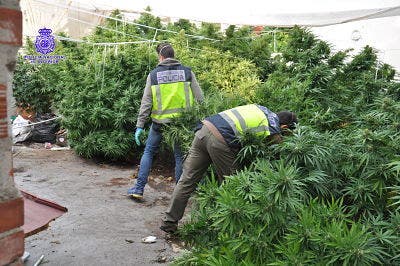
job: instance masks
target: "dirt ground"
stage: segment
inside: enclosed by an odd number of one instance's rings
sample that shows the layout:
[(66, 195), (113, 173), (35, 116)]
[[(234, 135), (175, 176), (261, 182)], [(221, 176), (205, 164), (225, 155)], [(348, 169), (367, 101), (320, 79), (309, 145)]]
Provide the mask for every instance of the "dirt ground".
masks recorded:
[[(134, 184), (133, 174), (137, 174), (137, 165), (118, 165), (98, 163), (80, 158), (71, 150), (54, 151), (36, 147), (14, 146), (14, 163), (15, 181), (18, 187), (30, 193), (55, 202), (67, 208), (68, 212), (49, 224), (48, 229), (26, 238), (25, 243), (25, 250), (31, 254), (25, 265), (34, 265), (41, 255), (45, 255), (42, 264), (47, 265), (151, 265), (169, 263), (183, 251), (177, 244), (165, 239), (165, 235), (159, 228), (160, 221), (167, 208), (175, 182), (169, 178), (172, 174), (171, 169), (162, 168), (160, 163), (153, 168), (149, 183), (145, 191), (145, 200), (139, 203), (127, 197), (126, 192), (128, 188)], [(152, 244), (143, 244), (140, 239), (151, 235), (157, 237), (157, 242)]]

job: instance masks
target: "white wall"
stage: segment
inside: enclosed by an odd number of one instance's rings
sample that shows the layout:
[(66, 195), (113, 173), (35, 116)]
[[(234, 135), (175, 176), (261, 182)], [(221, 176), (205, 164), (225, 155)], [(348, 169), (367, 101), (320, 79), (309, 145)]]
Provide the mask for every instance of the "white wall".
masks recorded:
[[(379, 51), (379, 59), (384, 62), (389, 64), (396, 68), (399, 73), (400, 71), (400, 16), (396, 17), (392, 17), (366, 20), (324, 27), (311, 28), (313, 32), (322, 39), (334, 45), (334, 46), (338, 50), (350, 48), (355, 48), (354, 54), (367, 45), (369, 45), (375, 48)], [(360, 39), (357, 41), (352, 40), (352, 33), (357, 30), (360, 34)]]

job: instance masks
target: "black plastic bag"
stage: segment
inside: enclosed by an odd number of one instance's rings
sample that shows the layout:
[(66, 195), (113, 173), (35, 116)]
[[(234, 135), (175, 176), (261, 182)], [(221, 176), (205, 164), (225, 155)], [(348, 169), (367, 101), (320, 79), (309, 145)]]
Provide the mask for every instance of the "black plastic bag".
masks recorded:
[[(44, 122), (33, 126), (32, 135), (31, 140), (35, 142), (44, 143), (46, 142), (55, 143), (56, 139), (56, 134), (55, 134), (59, 129), (59, 124), (56, 119), (50, 121)], [(35, 123), (47, 120), (56, 117), (54, 114), (42, 114), (36, 116), (36, 120)]]

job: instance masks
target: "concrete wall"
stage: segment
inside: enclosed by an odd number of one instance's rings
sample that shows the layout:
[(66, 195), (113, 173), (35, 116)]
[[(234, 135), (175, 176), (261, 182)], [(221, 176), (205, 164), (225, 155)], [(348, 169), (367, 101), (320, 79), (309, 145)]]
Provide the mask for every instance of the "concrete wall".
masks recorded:
[(21, 257), (24, 251), (24, 234), (21, 228), (24, 219), (23, 200), (19, 192), (15, 187), (13, 177), (12, 154), (11, 150), (12, 148), (9, 117), (11, 110), (10, 100), (12, 95), (12, 75), (15, 67), (16, 55), (18, 49), (21, 45), (22, 39), (22, 14), (19, 10), (19, 0), (0, 0), (0, 218), (0, 265), (23, 265), (21, 261)]

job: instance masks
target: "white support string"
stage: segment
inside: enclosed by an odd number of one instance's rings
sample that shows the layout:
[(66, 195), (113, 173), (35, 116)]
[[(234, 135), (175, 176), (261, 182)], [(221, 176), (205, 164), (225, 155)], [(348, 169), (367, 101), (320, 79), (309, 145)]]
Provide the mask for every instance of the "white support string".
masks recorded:
[[(107, 30), (135, 38), (143, 40), (148, 40), (148, 39), (135, 35), (129, 34), (125, 32), (126, 22), (127, 21), (123, 20), (122, 27), (123, 27), (123, 31), (122, 32), (116, 29), (112, 29), (101, 25), (97, 25), (83, 20), (74, 18), (68, 15), (68, 19), (71, 20), (81, 23)], [(274, 39), (275, 37), (276, 32), (286, 32), (282, 30), (278, 30), (274, 29), (275, 30), (265, 31), (261, 31), (259, 35), (261, 36), (267, 34), (274, 34)], [(237, 39), (254, 39), (254, 36), (248, 36), (250, 37), (246, 37), (234, 38)], [(156, 29), (154, 34), (153, 41), (155, 41), (156, 36), (158, 33), (159, 29)], [(50, 14), (51, 13), (47, 10), (41, 10), (41, 12), (46, 12)], [(199, 36), (199, 40), (200, 39), (204, 36)], [(142, 13), (147, 13), (151, 14), (148, 12), (144, 12)], [(188, 44), (188, 39), (187, 42)]]
[(107, 42), (101, 43), (88, 43), (91, 44), (99, 46), (109, 46), (118, 45), (133, 44), (137, 44), (150, 43), (154, 42), (151, 40), (142, 40), (144, 41), (139, 41), (123, 42), (115, 42), (111, 43)]
[(155, 33), (153, 37), (153, 43), (156, 39), (157, 34), (158, 32), (158, 30), (159, 29), (155, 30)]
[[(116, 45), (133, 44), (137, 44), (148, 43), (157, 42), (159, 41), (148, 40), (136, 41), (118, 42), (106, 42), (98, 43), (75, 39), (67, 37), (57, 35), (53, 35), (56, 37), (60, 40), (64, 41), (68, 41), (80, 43), (84, 43), (89, 45), (98, 46), (111, 46)], [(33, 36), (29, 36), (27, 37), (31, 37)]]
[(193, 50), (203, 52), (208, 52), (214, 54), (215, 54), (229, 58), (235, 57), (234, 56), (230, 54), (226, 54), (212, 51), (209, 51), (202, 49), (191, 47), (188, 46), (187, 48)]
[[(68, 37), (57, 35), (54, 34), (55, 37), (58, 37), (56, 38), (63, 41), (67, 41), (79, 43), (90, 43), (90, 42), (78, 39), (76, 39)], [(36, 37), (34, 36), (25, 36), (28, 37)]]
[[(92, 49), (92, 60), (94, 72), (94, 80), (96, 80), (96, 56), (97, 52), (96, 54), (97, 51), (95, 50), (95, 46), (93, 44)], [(97, 46), (96, 48), (97, 50)]]
[(125, 30), (126, 24), (125, 20), (122, 25), (123, 27), (123, 31), (126, 36), (126, 34)]
[(100, 28), (106, 30), (107, 30), (121, 34), (127, 36), (132, 37), (143, 40), (147, 40), (145, 38), (138, 36), (126, 33), (124, 29), (123, 30), (122, 32), (114, 29), (110, 29), (110, 28), (99, 25), (98, 25), (84, 21), (80, 19), (73, 18), (68, 16), (68, 19), (71, 20), (76, 21), (80, 23), (86, 24), (91, 26)]
[[(54, 36), (61, 40), (66, 41), (77, 42), (79, 43), (91, 45), (92, 47), (105, 46), (123, 45), (130, 44), (143, 44), (148, 43), (150, 48), (151, 43), (158, 43), (166, 41), (166, 40), (155, 41), (151, 40), (136, 41), (128, 42), (113, 42), (95, 43), (82, 40), (78, 40), (71, 38), (55, 35)], [(226, 57), (230, 58), (234, 56), (222, 53), (217, 52), (209, 51), (203, 49), (191, 47), (189, 45), (189, 41), (188, 39), (186, 45), (188, 49), (204, 52), (211, 52), (211, 53), (220, 55)], [(33, 36), (25, 36), (28, 37), (35, 37)]]
[[(66, 5), (61, 5), (44, 1), (38, 0), (32, 0), (34, 1), (53, 6), (57, 7), (70, 9), (76, 11), (85, 13), (93, 15), (100, 17), (109, 19), (121, 22), (126, 22), (126, 23), (140, 27), (156, 30), (163, 32), (173, 33), (175, 34), (179, 34), (179, 32), (174, 31), (165, 29), (161, 29), (154, 27), (125, 20), (105, 15), (100, 14), (82, 9), (83, 8), (78, 8)], [(203, 40), (207, 40), (216, 42), (221, 40), (219, 40), (210, 38), (204, 36), (198, 35), (187, 34), (185, 33), (184, 35), (189, 37)]]
[(150, 53), (151, 47), (151, 43), (149, 43), (148, 46), (149, 46), (148, 49), (148, 72), (152, 71), (151, 70), (151, 65), (150, 67), (151, 63)]
[[(163, 41), (160, 41), (146, 40), (142, 41), (124, 42), (119, 42), (107, 43), (109, 42), (103, 43), (95, 43), (89, 42), (82, 40), (78, 40), (66, 37), (54, 35), (56, 37), (62, 39), (60, 40), (69, 41), (83, 43), (94, 46), (111, 46), (116, 45), (135, 44), (140, 44), (147, 43), (150, 45), (149, 46), (153, 43), (159, 43)], [(196, 48), (188, 46), (189, 41), (187, 39), (187, 48), (193, 50), (199, 51), (206, 52), (204, 49)], [(221, 55), (221, 56), (232, 57), (232, 55), (228, 55), (216, 52), (212, 52), (210, 53)], [(211, 52), (209, 51), (207, 51), (207, 52)]]
[(16, 129), (26, 127), (32, 126), (40, 124), (54, 120), (61, 118), (62, 117), (59, 116), (49, 119), (38, 122), (32, 123), (25, 125), (16, 126), (14, 127), (13, 125), (12, 129)]
[(103, 89), (104, 81), (105, 64), (105, 59), (107, 50), (107, 46), (104, 46), (103, 54), (103, 58), (102, 67), (103, 65), (102, 74), (102, 78), (101, 89)]

